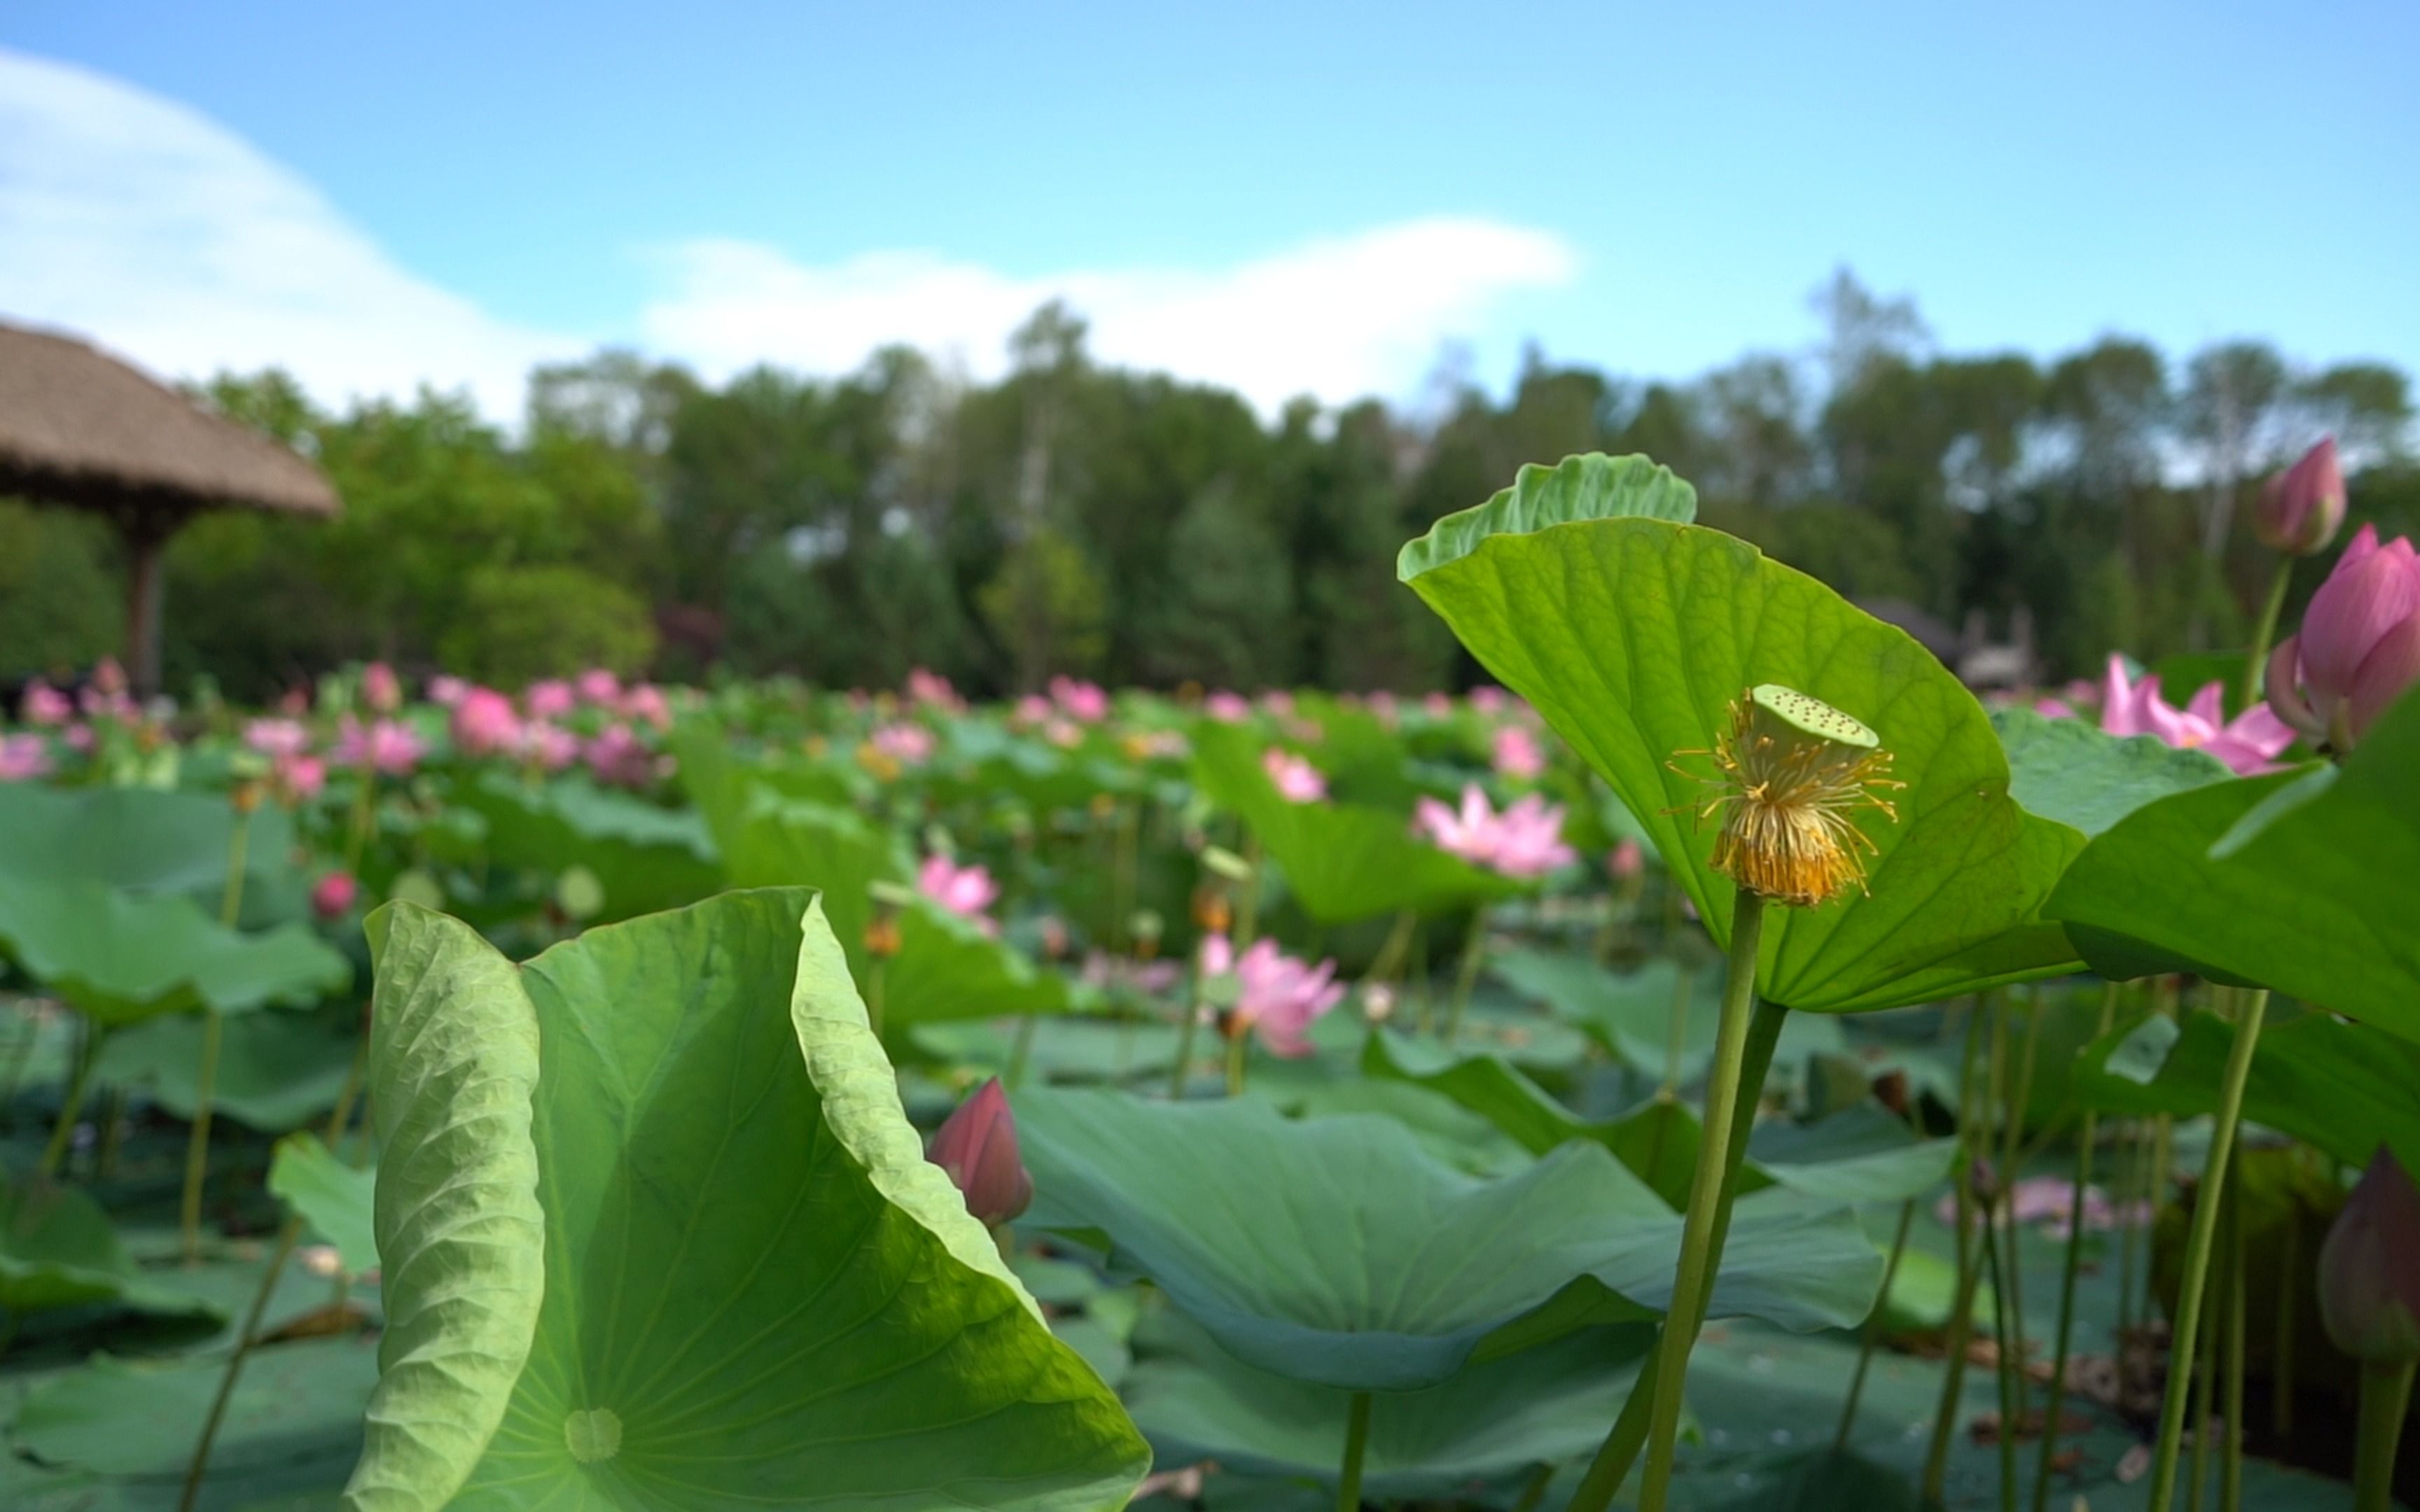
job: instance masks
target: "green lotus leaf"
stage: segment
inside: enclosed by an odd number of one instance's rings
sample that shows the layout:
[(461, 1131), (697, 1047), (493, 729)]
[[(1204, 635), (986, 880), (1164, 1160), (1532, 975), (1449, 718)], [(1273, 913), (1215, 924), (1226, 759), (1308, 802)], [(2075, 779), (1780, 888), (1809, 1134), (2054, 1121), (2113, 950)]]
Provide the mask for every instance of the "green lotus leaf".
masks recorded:
[[(1589, 1455), (1622, 1405), (1653, 1333), (1637, 1325), (1582, 1331), (1520, 1354), (1471, 1365), (1435, 1387), (1373, 1397), (1365, 1462), (1365, 1494), (1381, 1501), (1444, 1496), (1473, 1481)], [(1130, 1409), (1163, 1464), (1216, 1459), (1225, 1473), (1334, 1481), (1342, 1458), (1352, 1393), (1261, 1371), (1236, 1361), (1180, 1314), (1163, 1314), (1141, 1343), (1152, 1350), (1129, 1372), (1125, 1391)]]
[(1573, 521), (1615, 518), (1652, 518), (1684, 525), (1696, 522), (1697, 500), (1694, 486), (1641, 454), (1615, 457), (1594, 453), (1571, 455), (1554, 467), (1529, 463), (1517, 469), (1514, 484), (1478, 506), (1445, 517), (1425, 536), (1406, 547), (1399, 562), (1399, 575), (1406, 579), (1472, 553), (1490, 536), (1525, 534)]
[[(1696, 1111), (1679, 1102), (1654, 1099), (1611, 1120), (1583, 1121), (1504, 1060), (1493, 1055), (1453, 1058), (1382, 1033), (1369, 1036), (1361, 1066), (1366, 1075), (1405, 1081), (1438, 1091), (1481, 1116), (1535, 1154), (1578, 1139), (1603, 1145), (1665, 1201), (1676, 1209), (1684, 1203), (1703, 1128)], [(1776, 1185), (1807, 1196), (1842, 1204), (1900, 1201), (1931, 1190), (1947, 1176), (1957, 1142), (1917, 1139), (1903, 1123), (1869, 1102), (1806, 1124), (1776, 1118), (1755, 1125), (1742, 1166), (1739, 1191), (1744, 1195)]]
[(1528, 885), (1468, 863), (1412, 835), (1408, 813), (1336, 802), (1292, 803), (1280, 795), (1261, 765), (1262, 743), (1244, 729), (1203, 722), (1196, 734), (1196, 780), (1212, 802), (1239, 815), (1282, 872), (1287, 887), (1315, 919), (1333, 925), (1404, 911), (1435, 913), (1527, 890)]
[[(849, 811), (814, 803), (756, 799), (726, 863), (734, 886), (804, 886), (821, 888), (828, 918), (857, 983), (870, 983), (872, 962), (865, 949), (866, 929), (873, 913), (870, 888), (878, 882), (904, 886), (914, 872), (907, 852), (895, 838)], [(884, 964), (882, 1020), (886, 1038), (918, 1024), (1066, 1011), (1069, 1005), (1067, 983), (1061, 976), (1039, 968), (1016, 949), (919, 893), (899, 908), (900, 950)]]
[[(1026, 1223), (1107, 1250), (1112, 1268), (1144, 1275), (1240, 1362), (1290, 1379), (1349, 1390), (1415, 1391), (1445, 1381), (1470, 1360), (1545, 1342), (1581, 1326), (1651, 1319), (1669, 1294), (1682, 1226), (1668, 1206), (1596, 1145), (1568, 1143), (1510, 1178), (1476, 1180), (1429, 1158), (1410, 1132), (1388, 1117), (1355, 1115), (1289, 1121), (1258, 1097), (1171, 1104), (1115, 1092), (1030, 1088), (1015, 1094), (1022, 1147), (1038, 1196)], [(1752, 1314), (1798, 1327), (1838, 1326), (1865, 1313), (1879, 1279), (1881, 1259), (1852, 1218), (1797, 1211), (1748, 1215), (1736, 1222), (1712, 1306), (1714, 1316)]]
[[(1669, 960), (1651, 961), (1629, 974), (1610, 971), (1579, 955), (1516, 948), (1491, 953), (1486, 968), (1523, 997), (1544, 1005), (1559, 1022), (1581, 1027), (1621, 1063), (1660, 1080), (1672, 1057), (1672, 1018), (1676, 994), (1681, 990), (1681, 966)], [(1722, 970), (1719, 963), (1708, 963), (1690, 973), (1677, 1077), (1683, 1087), (1699, 1081), (1712, 1057), (1718, 1026)], [(1776, 1065), (1792, 1065), (1811, 1055), (1838, 1052), (1844, 1043), (1839, 1024), (1824, 1016), (1793, 1014), (1786, 1020), (1776, 1051)], [(1517, 1063), (1531, 1064), (1516, 1053), (1507, 1057)]]
[[(199, 793), (129, 787), (54, 788), (38, 782), (0, 783), (0, 872), (47, 882), (90, 881), (140, 895), (183, 894), (217, 917), (223, 901), (239, 816), (225, 797)], [(264, 806), (250, 815), (244, 856), (240, 925), (253, 930), (307, 916), (308, 880), (293, 860), (294, 822), (282, 809)]]
[[(2382, 1142), (2410, 1168), (2420, 1168), (2420, 1046), (2367, 1025), (2342, 1023), (2321, 1013), (2304, 1013), (2263, 1027), (2244, 1088), (2243, 1117), (2321, 1149), (2347, 1165), (2364, 1165)], [(2179, 1021), (2157, 1013), (2141, 1016), (2088, 1045), (2076, 1059), (2072, 1084), (2081, 1105), (2104, 1111), (2199, 1117), (2218, 1111), (2224, 1070), (2237, 1032), (2231, 1022), (2196, 1011)]]
[[(810, 1504), (896, 1510), (947, 1504), (1070, 1512), (1124, 1504), (1147, 1454), (1120, 1406), (1078, 1355), (1056, 1339), (900, 1110), (896, 1085), (811, 892), (764, 888), (588, 932), (516, 969), (464, 925), (397, 904), (380, 913), (380, 1248), (389, 1317), (421, 1333), (391, 1350), (349, 1504), (362, 1507), (535, 1508), (548, 1504), (670, 1509)], [(489, 1197), (429, 1218), (458, 1185), (425, 1186), (436, 1166), (396, 1142), (427, 1131), (459, 1131), (453, 1166), (489, 1172)], [(442, 1052), (450, 1080), (418, 1099), (387, 1093), (408, 1068)], [(482, 1354), (394, 1389), (439, 1344), (477, 1338)], [(437, 1245), (454, 1245), (451, 1264), (428, 1262)]]
[[(1696, 817), (1709, 798), (1710, 750), (1748, 686), (1776, 683), (1822, 700), (1869, 726), (1895, 758), (1897, 822), (1867, 810), (1854, 822), (1872, 845), (1868, 891), (1813, 909), (1780, 909), (1766, 924), (1758, 975), (1764, 996), (1800, 1010), (1844, 1011), (1916, 1003), (2075, 968), (2075, 952), (2040, 907), (2084, 837), (2071, 827), (2028, 814), (2010, 795), (2009, 763), (1979, 703), (1927, 650), (1819, 583), (1721, 532), (1639, 515), (1588, 518), (1573, 486), (1540, 490), (1518, 517), (1488, 507), (1449, 517), (1403, 550), (1398, 571), (1497, 678), (1529, 701), (1637, 815), (1719, 941), (1728, 941), (1732, 888), (1708, 863), (1719, 826)], [(1628, 459), (1581, 468), (1637, 470), (1644, 462)]]
[(112, 1306), (165, 1317), (220, 1320), (224, 1314), (207, 1300), (149, 1282), (132, 1260), (102, 1209), (82, 1190), (42, 1183), (23, 1184), (0, 1181), (0, 1305), (11, 1318), (65, 1307)]
[[(264, 1133), (282, 1134), (301, 1128), (334, 1107), (350, 1072), (360, 1038), (358, 1006), (325, 1012), (235, 1014), (225, 1019), (212, 1094), (216, 1115)], [(203, 1014), (163, 1015), (110, 1034), (94, 1065), (93, 1077), (99, 1085), (140, 1087), (169, 1114), (189, 1121), (196, 1106), (196, 1074), (205, 1030)]]
[(2175, 748), (2148, 734), (2120, 739), (2079, 718), (2048, 718), (2028, 709), (2009, 708), (1993, 712), (1992, 720), (2009, 760), (2012, 795), (2028, 812), (2064, 824), (2088, 837), (2100, 835), (2136, 809), (2172, 794), (2233, 779), (2235, 773), (2207, 751)]
[(2117, 978), (2186, 969), (2225, 981), (2267, 986), (2420, 1042), (2420, 696), (2407, 695), (2382, 716), (2340, 768), (2285, 773), (2185, 791), (2137, 810), (2091, 842), (2062, 879), (2047, 911), (2064, 921), (2097, 970)]
[(486, 820), (488, 854), (493, 864), (555, 875), (573, 867), (585, 868), (603, 888), (601, 920), (610, 921), (693, 902), (715, 891), (721, 883), (715, 847), (703, 817), (694, 811), (670, 811), (629, 795), (607, 791), (577, 773), (534, 783), (503, 772), (488, 771), (457, 786), (456, 799)]
[(180, 894), (133, 895), (92, 880), (44, 883), (0, 873), (0, 948), (36, 980), (105, 1028), (200, 1006), (230, 1014), (271, 1006), (303, 1007), (351, 984), (353, 965), (309, 930), (290, 922), (251, 934), (228, 929)]
[[(67, 1504), (128, 1508), (162, 1504), (151, 1498), (180, 1480), (226, 1370), (224, 1354), (207, 1354), (163, 1361), (123, 1359), (101, 1353), (77, 1370), (54, 1376), (28, 1392), (10, 1431), (18, 1446), (45, 1461), (124, 1478), (125, 1502), (88, 1500)], [(377, 1350), (360, 1339), (294, 1341), (251, 1354), (213, 1444), (207, 1506), (242, 1504), (221, 1496), (315, 1493), (307, 1504), (325, 1506), (363, 1442), (362, 1411), (377, 1375)]]
[(312, 1133), (301, 1133), (282, 1138), (275, 1149), (268, 1179), (269, 1189), (302, 1218), (317, 1240), (334, 1245), (347, 1273), (362, 1275), (378, 1267), (379, 1256), (374, 1229), (375, 1170), (345, 1165)]

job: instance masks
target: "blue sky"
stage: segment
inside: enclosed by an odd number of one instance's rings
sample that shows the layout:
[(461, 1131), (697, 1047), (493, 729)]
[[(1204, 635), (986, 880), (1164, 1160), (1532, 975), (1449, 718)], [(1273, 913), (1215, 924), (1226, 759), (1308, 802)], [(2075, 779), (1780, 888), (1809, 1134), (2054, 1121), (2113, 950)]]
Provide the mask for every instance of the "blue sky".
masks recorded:
[(1878, 288), (1913, 294), (1947, 347), (2057, 350), (2119, 329), (2180, 350), (2226, 335), (2265, 334), (2309, 362), (2375, 356), (2420, 370), (2420, 8), (2406, 4), (1729, 7), (1271, 6), (1033, 8), (425, 4), (407, 8), (15, 1), (0, 17), (0, 316), (73, 326), (171, 373), (285, 361), (328, 394), (461, 382), (507, 413), (526, 362), (626, 342), (721, 373), (759, 358), (833, 370), (887, 335), (919, 340), (985, 374), (1016, 313), (1056, 291), (1092, 311), (1105, 354), (1237, 384), (1267, 408), (1288, 392), (1412, 393), (1448, 339), (1470, 344), (1481, 376), (1501, 380), (1522, 344), (1629, 372), (1683, 377), (1753, 350), (1811, 342), (1807, 289), (1844, 261)]

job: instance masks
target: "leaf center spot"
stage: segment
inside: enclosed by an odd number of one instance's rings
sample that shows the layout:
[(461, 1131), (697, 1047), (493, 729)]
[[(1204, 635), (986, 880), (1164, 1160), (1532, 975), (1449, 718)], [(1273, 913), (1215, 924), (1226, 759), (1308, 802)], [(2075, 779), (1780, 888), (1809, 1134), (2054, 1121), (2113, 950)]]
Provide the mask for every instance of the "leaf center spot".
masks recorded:
[(565, 1420), (565, 1436), (569, 1452), (577, 1463), (587, 1464), (612, 1459), (617, 1455), (622, 1443), (623, 1427), (619, 1416), (608, 1408), (571, 1412)]

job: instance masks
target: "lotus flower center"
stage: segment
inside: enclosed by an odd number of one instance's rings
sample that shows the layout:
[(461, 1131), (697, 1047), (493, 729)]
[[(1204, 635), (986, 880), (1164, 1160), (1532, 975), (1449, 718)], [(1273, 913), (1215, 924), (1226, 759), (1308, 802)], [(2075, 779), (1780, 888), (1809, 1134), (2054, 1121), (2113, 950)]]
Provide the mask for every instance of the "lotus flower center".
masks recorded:
[(579, 1463), (589, 1464), (611, 1459), (617, 1455), (622, 1443), (623, 1427), (617, 1414), (608, 1408), (572, 1412), (565, 1419), (565, 1437), (570, 1456)]

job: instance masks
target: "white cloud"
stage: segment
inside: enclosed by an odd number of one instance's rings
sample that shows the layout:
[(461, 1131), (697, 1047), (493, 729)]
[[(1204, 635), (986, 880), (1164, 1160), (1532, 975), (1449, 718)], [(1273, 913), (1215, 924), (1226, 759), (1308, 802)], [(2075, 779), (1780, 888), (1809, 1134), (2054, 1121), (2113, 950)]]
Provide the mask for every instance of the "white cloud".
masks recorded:
[(1089, 348), (1108, 363), (1168, 371), (1235, 388), (1265, 413), (1306, 392), (1330, 403), (1406, 392), (1447, 338), (1477, 334), (1507, 293), (1569, 282), (1577, 260), (1565, 242), (1546, 233), (1478, 218), (1432, 217), (1315, 241), (1220, 270), (1101, 270), (1024, 279), (919, 253), (874, 253), (825, 266), (801, 264), (763, 244), (711, 239), (688, 242), (669, 253), (670, 288), (642, 313), (648, 345), (685, 357), (716, 378), (762, 360), (819, 372), (848, 369), (882, 342), (902, 342), (958, 358), (978, 378), (1004, 368), (1007, 334), (1047, 299), (1063, 298), (1090, 322)]
[(589, 342), (515, 327), (402, 269), (302, 178), (200, 113), (136, 87), (78, 68), (0, 49), (0, 317), (70, 329), (168, 377), (203, 378), (218, 370), (283, 364), (327, 402), (362, 394), (409, 394), (422, 382), (471, 391), (484, 409), (500, 420), (519, 415), (525, 372), (533, 363), (581, 353)]
[[(402, 268), (310, 183), (198, 111), (71, 65), (0, 49), (0, 317), (68, 328), (173, 378), (283, 364), (324, 401), (466, 386), (493, 419), (517, 418), (529, 366), (585, 352), (593, 339), (518, 326)], [(826, 265), (804, 264), (763, 244), (705, 238), (660, 253), (661, 285), (633, 318), (643, 347), (718, 378), (760, 361), (827, 375), (855, 368), (880, 344), (905, 342), (953, 359), (976, 378), (1002, 370), (1008, 333), (1047, 299), (1063, 298), (1091, 322), (1090, 348), (1099, 360), (1233, 386), (1266, 414), (1300, 393), (1332, 402), (1407, 394), (1447, 339), (1487, 337), (1506, 295), (1570, 282), (1577, 257), (1557, 236), (1482, 218), (1434, 216), (1320, 239), (1223, 269), (1101, 269), (1027, 278), (920, 252), (871, 252)]]

